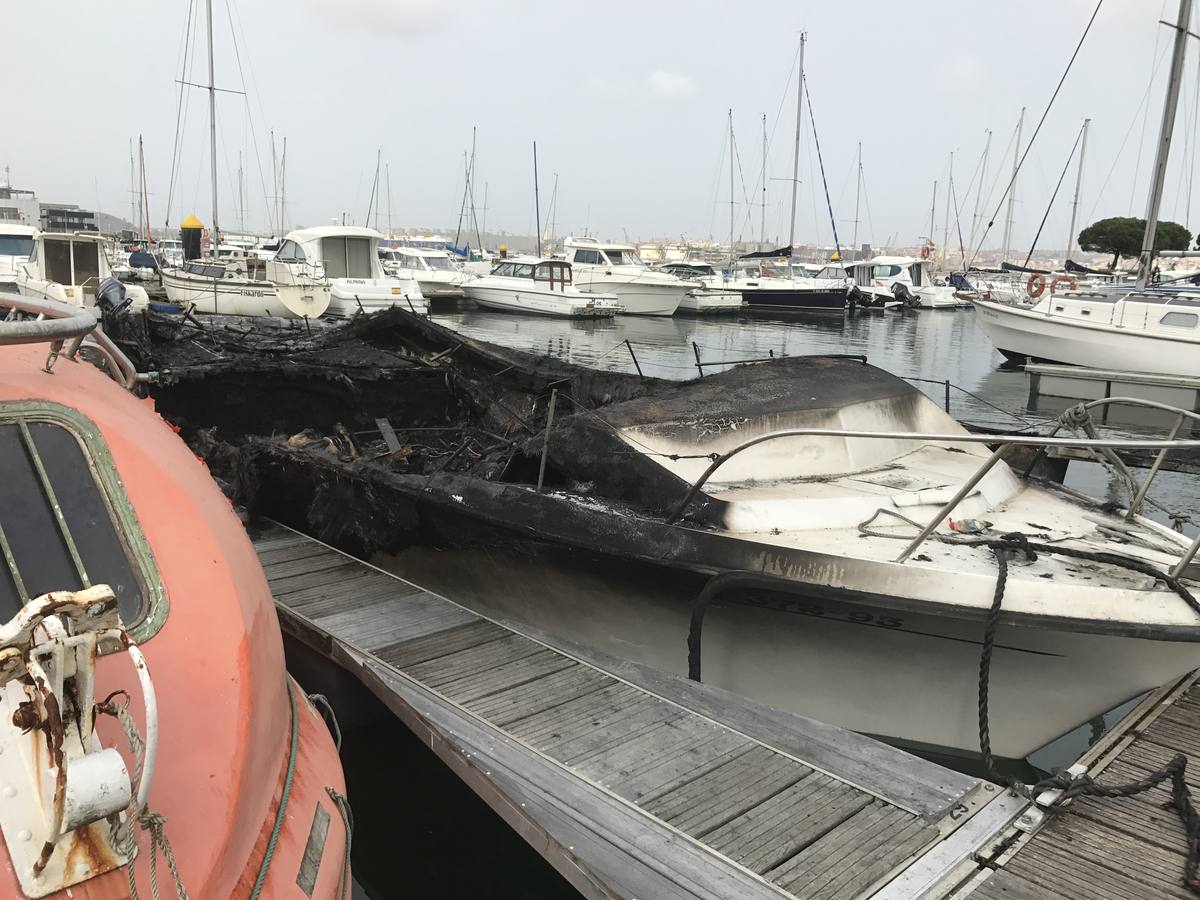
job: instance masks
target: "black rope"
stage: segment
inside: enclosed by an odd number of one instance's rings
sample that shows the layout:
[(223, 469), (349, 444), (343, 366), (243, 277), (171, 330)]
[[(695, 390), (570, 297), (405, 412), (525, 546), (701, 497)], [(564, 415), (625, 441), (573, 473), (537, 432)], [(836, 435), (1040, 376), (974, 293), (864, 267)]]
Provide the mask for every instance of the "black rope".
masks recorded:
[(978, 703), (980, 755), (987, 774), (994, 781), (1005, 784), (1016, 793), (1032, 800), (1044, 791), (1055, 789), (1061, 792), (1047, 811), (1059, 813), (1066, 802), (1077, 797), (1129, 798), (1155, 788), (1169, 779), (1171, 783), (1171, 805), (1179, 814), (1187, 838), (1187, 852), (1182, 885), (1200, 896), (1200, 880), (1196, 877), (1200, 863), (1200, 817), (1192, 803), (1190, 791), (1185, 779), (1187, 760), (1183, 754), (1177, 754), (1164, 766), (1139, 780), (1117, 784), (1097, 784), (1088, 774), (1076, 775), (1063, 768), (1054, 769), (1053, 774), (1029, 787), (1013, 776), (1004, 776), (997, 770), (991, 748), (989, 713), (990, 668), (1008, 575), (1008, 560), (1013, 553), (1021, 553), (1031, 561), (1037, 560), (1038, 553), (1049, 553), (1110, 564), (1153, 576), (1175, 591), (1194, 610), (1200, 613), (1200, 605), (1185, 587), (1174, 578), (1141, 561), (1115, 554), (1076, 550), (1072, 548), (1032, 543), (1022, 532), (1011, 532), (994, 539), (975, 542), (992, 549), (998, 568), (996, 586), (987, 618), (980, 657)]
[[(1036, 248), (1036, 244), (1040, 238), (1049, 214), (1052, 208), (1080, 142), (1083, 132), (1081, 128), (1072, 147), (1066, 163), (1065, 163), (1032, 242), (1028, 253), (1023, 264), (1024, 267), (1028, 267)], [(1069, 239), (1074, 242), (1074, 235)]]

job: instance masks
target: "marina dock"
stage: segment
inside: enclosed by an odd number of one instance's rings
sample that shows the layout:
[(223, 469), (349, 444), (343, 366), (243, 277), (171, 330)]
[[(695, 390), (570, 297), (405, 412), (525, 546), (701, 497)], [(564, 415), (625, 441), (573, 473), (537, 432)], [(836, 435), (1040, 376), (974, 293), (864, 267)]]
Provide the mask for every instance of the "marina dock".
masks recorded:
[(1024, 811), (1028, 803), (999, 788), (862, 736), (748, 701), (722, 690), (576, 647), (483, 616), (290, 529), (272, 526), (254, 541), (274, 594), (284, 631), (355, 676), (586, 897), (766, 898), (944, 896), (979, 873), (974, 857)]

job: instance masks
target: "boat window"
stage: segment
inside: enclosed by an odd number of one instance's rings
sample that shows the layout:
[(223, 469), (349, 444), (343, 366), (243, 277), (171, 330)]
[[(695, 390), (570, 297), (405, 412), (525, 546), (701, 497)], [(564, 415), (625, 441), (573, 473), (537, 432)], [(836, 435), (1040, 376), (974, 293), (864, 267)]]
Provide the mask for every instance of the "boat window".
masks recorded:
[(574, 258), (574, 262), (588, 264), (600, 265), (602, 262), (599, 252), (595, 250), (583, 249), (576, 249)]
[(100, 245), (92, 242), (72, 242), (72, 250), (74, 258), (74, 276), (76, 285), (89, 287), (94, 290), (100, 279), (99, 257), (100, 253)]
[(816, 278), (821, 279), (831, 279), (842, 280), (847, 277), (845, 270), (835, 266), (826, 266), (816, 273)]
[(640, 266), (645, 265), (634, 250), (625, 250), (606, 250), (605, 253), (612, 265), (633, 265)]
[(131, 628), (155, 629), (165, 615), (162, 587), (147, 544), (96, 427), (74, 411), (51, 404), (23, 403), (0, 407), (0, 466), (6, 474), (0, 481), (0, 533), (6, 546), (0, 569), (0, 618), (8, 620), (29, 600), (53, 590), (78, 590), (94, 584), (108, 584), (116, 594), (122, 621)]
[(33, 263), (37, 262), (38, 258), (38, 242), (35, 241), (33, 245), (29, 254), (29, 262)]
[(29, 236), (0, 234), (0, 255), (23, 257), (28, 257), (33, 249), (33, 238)]
[(1165, 314), (1160, 318), (1159, 323), (1161, 325), (1174, 328), (1195, 328), (1200, 320), (1200, 316), (1196, 313), (1189, 313), (1173, 311)]
[(562, 263), (546, 263), (537, 266), (535, 272), (534, 278), (538, 281), (548, 281), (564, 283), (570, 283), (571, 279), (571, 272), (570, 267)]
[(373, 269), (371, 263), (371, 239), (364, 237), (348, 237), (338, 236), (322, 238), (322, 255), (324, 260), (326, 276), (330, 278), (350, 278), (369, 279), (373, 277)]
[(72, 284), (70, 249), (70, 242), (66, 240), (46, 239), (44, 243), (45, 262), (44, 266), (45, 276), (48, 281), (69, 285)]
[(534, 266), (531, 264), (513, 264), (513, 273), (514, 277), (532, 279)]
[(499, 276), (509, 277), (512, 275), (513, 263), (502, 263), (494, 268), (491, 274)]
[(292, 263), (304, 263), (308, 261), (304, 251), (297, 242), (289, 240), (285, 240), (281, 245), (275, 256), (275, 260), (279, 262)]
[(878, 278), (886, 278), (898, 276), (901, 271), (901, 267), (897, 265), (875, 265), (873, 268), (873, 277)]
[(454, 266), (449, 257), (435, 256), (423, 258), (430, 269), (444, 271), (453, 270)]
[(915, 263), (909, 266), (910, 279), (913, 285), (917, 287), (922, 286), (922, 272), (923, 266), (919, 263)]

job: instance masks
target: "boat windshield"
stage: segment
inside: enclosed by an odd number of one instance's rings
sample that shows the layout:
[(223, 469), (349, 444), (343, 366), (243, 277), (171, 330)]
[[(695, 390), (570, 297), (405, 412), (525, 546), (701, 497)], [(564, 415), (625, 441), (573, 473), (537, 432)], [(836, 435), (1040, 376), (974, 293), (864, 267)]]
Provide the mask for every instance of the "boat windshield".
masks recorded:
[(450, 271), (454, 269), (453, 263), (448, 257), (436, 256), (423, 257), (424, 261), (430, 269), (437, 270)]
[(644, 266), (643, 262), (635, 251), (626, 249), (624, 250), (607, 250), (603, 251), (612, 265), (623, 265)]
[(846, 271), (842, 268), (835, 266), (826, 266), (816, 273), (815, 278), (820, 279), (825, 279), (844, 280), (847, 276)]
[(0, 234), (0, 256), (7, 256), (28, 257), (33, 247), (33, 236), (17, 235), (8, 235)]

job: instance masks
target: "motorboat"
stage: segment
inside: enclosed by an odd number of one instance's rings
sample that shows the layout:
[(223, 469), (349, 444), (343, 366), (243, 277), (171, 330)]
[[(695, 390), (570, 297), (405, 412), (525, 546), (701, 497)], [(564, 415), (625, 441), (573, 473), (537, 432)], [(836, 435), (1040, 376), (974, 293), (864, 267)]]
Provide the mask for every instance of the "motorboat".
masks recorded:
[(33, 248), (34, 239), (38, 231), (36, 227), (0, 222), (0, 291), (17, 291), (17, 276), (20, 265), (27, 260)]
[[(0, 888), (6, 897), (131, 897), (168, 896), (288, 898), (338, 899), (349, 894), (347, 789), (336, 748), (321, 714), (285, 669), (284, 648), (273, 599), (254, 548), (229, 502), (186, 444), (133, 389), (138, 375), (119, 349), (98, 329), (94, 312), (71, 304), (0, 294), (0, 507), (5, 563), (0, 566), (0, 768), (6, 801), (0, 811), (4, 863)], [(114, 379), (85, 360), (104, 358)]]
[(226, 256), (188, 260), (181, 268), (163, 268), (162, 282), (168, 298), (175, 305), (201, 313), (231, 315), (315, 319), (326, 313), (331, 301), (330, 286), (323, 276), (297, 274), (288, 267), (290, 259), (264, 260), (257, 256), (238, 251)]
[(827, 265), (810, 274), (795, 275), (790, 259), (772, 251), (745, 255), (734, 263), (728, 288), (740, 292), (747, 309), (770, 312), (841, 311), (847, 307), (849, 284), (845, 271), (839, 266)]
[(337, 318), (345, 318), (394, 306), (399, 306), (417, 314), (428, 314), (428, 303), (415, 279), (386, 273), (381, 263), (378, 250), (383, 235), (370, 228), (334, 225), (293, 230), (286, 235), (273, 257), (275, 277), (281, 284), (286, 283), (284, 273), (290, 273), (299, 284), (323, 278), (329, 285), (330, 299), (325, 315)]
[(379, 248), (378, 255), (385, 272), (392, 277), (415, 280), (423, 296), (427, 299), (457, 298), (463, 296), (463, 285), (469, 279), (445, 250), (398, 245), (389, 247), (386, 243)]
[(135, 284), (122, 284), (114, 275), (108, 254), (109, 240), (96, 232), (37, 232), (28, 258), (17, 265), (16, 281), (18, 291), (24, 296), (61, 302), (86, 307), (106, 304), (115, 307), (127, 304), (139, 310), (148, 306), (148, 296), (144, 288)]
[(472, 280), (462, 287), (466, 296), (480, 306), (503, 311), (555, 317), (586, 318), (611, 317), (623, 310), (616, 295), (584, 293), (573, 286), (571, 263), (543, 257), (517, 257), (501, 261), (490, 274)]
[(571, 262), (577, 289), (589, 293), (611, 293), (617, 296), (625, 314), (665, 316), (673, 315), (689, 292), (697, 287), (695, 283), (686, 281), (666, 272), (654, 270), (645, 265), (632, 245), (605, 243), (586, 237), (567, 237), (563, 243), (566, 259)]
[(851, 275), (854, 285), (862, 295), (878, 303), (897, 300), (911, 308), (924, 309), (955, 309), (969, 306), (969, 302), (958, 297), (959, 289), (932, 276), (926, 269), (929, 260), (914, 257), (894, 256), (878, 256), (871, 259), (845, 263), (845, 268)]
[(1145, 292), (1114, 293), (1066, 292), (1044, 295), (1032, 306), (977, 299), (973, 301), (983, 328), (997, 349), (1013, 362), (1032, 360), (1068, 364), (1106, 370), (1179, 376), (1200, 377), (1200, 294)]
[(699, 262), (676, 261), (662, 264), (658, 268), (685, 280), (699, 284), (686, 294), (678, 309), (682, 312), (697, 314), (730, 313), (739, 311), (745, 305), (740, 292), (726, 288), (724, 276), (709, 263)]

